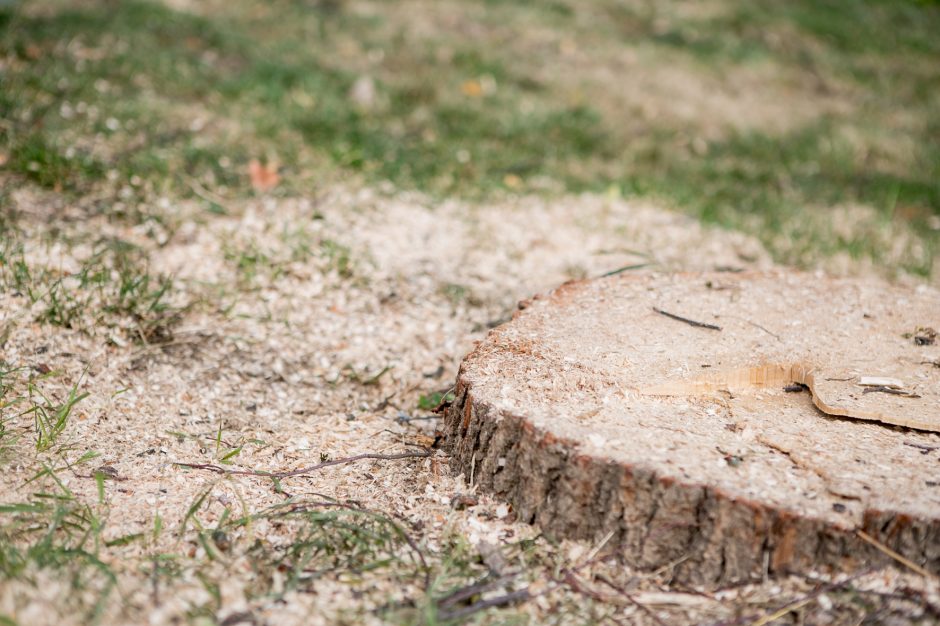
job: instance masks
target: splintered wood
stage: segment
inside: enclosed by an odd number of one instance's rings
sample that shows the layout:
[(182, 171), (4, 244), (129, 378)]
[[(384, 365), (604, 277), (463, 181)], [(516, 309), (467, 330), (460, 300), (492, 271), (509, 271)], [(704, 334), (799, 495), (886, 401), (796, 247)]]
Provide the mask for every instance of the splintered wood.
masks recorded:
[[(672, 564), (677, 578), (700, 584), (726, 583), (780, 571), (840, 568), (895, 552), (934, 573), (940, 571), (940, 392), (940, 347), (926, 330), (940, 327), (940, 293), (930, 287), (901, 288), (876, 280), (838, 280), (793, 272), (732, 274), (636, 274), (572, 283), (525, 304), (512, 321), (493, 331), (464, 361), (445, 426), (456, 464), (482, 486), (509, 500), (520, 517), (541, 524), (548, 534), (597, 539), (613, 532), (613, 541), (638, 565), (654, 568)], [(858, 532), (880, 543), (860, 541)]]

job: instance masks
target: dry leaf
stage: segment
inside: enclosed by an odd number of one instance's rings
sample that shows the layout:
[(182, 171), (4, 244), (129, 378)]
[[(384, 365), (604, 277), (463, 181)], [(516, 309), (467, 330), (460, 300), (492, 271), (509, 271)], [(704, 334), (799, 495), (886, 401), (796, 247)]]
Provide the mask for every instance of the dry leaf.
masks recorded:
[(469, 80), (462, 83), (461, 90), (464, 95), (468, 97), (477, 98), (482, 97), (483, 93), (483, 87), (479, 80)]
[(523, 182), (521, 178), (517, 175), (513, 174), (507, 174), (503, 180), (504, 185), (512, 189), (517, 189), (521, 187)]
[(268, 191), (276, 187), (280, 179), (277, 169), (277, 163), (272, 163), (262, 164), (258, 159), (252, 159), (249, 163), (249, 173), (251, 184), (254, 190), (258, 192), (263, 192)]

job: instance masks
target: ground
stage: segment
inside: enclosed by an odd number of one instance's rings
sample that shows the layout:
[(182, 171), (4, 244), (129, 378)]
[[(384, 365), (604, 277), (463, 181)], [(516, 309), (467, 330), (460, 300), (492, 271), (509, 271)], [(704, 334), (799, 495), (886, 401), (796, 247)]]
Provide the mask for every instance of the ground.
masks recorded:
[[(462, 356), (523, 299), (565, 281), (619, 270), (736, 269), (787, 263), (839, 273), (880, 274), (901, 282), (936, 281), (940, 217), (938, 10), (929, 4), (862, 2), (851, 12), (834, 3), (685, 3), (321, 2), (49, 2), (0, 6), (0, 459), (0, 623), (215, 624), (374, 623), (736, 623), (931, 623), (940, 611), (938, 584), (903, 567), (839, 575), (823, 572), (706, 591), (670, 585), (669, 571), (636, 572), (605, 545), (550, 540), (453, 474), (437, 439), (435, 407), (449, 392)], [(300, 476), (231, 475), (227, 470), (276, 472), (328, 463)], [(363, 452), (382, 457), (328, 465)]]

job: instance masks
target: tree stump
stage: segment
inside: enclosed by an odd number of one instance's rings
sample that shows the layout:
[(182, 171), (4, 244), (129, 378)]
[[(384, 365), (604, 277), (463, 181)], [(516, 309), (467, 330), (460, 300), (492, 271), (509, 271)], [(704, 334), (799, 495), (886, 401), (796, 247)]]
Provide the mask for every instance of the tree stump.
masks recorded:
[(940, 572), (940, 404), (940, 341), (933, 330), (940, 327), (940, 292), (929, 287), (903, 288), (872, 279), (836, 279), (793, 272), (659, 275), (639, 274), (568, 283), (548, 294), (522, 303), (513, 320), (492, 331), (461, 364), (453, 402), (445, 414), (445, 431), (455, 467), (473, 483), (509, 502), (518, 518), (539, 525), (548, 536), (600, 541), (604, 537), (638, 568), (672, 567), (675, 580), (708, 587), (779, 573), (847, 569), (891, 558), (890, 551), (931, 572)]

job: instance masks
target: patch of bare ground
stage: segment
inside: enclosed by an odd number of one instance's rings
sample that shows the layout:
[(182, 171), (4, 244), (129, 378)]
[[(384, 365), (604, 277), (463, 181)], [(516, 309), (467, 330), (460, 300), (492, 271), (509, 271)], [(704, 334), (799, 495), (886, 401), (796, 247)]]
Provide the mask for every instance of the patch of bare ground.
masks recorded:
[[(32, 385), (58, 406), (74, 387), (88, 395), (73, 406), (61, 431), (42, 453), (37, 451), (36, 416), (23, 403), (5, 410), (0, 501), (5, 509), (5, 550), (79, 544), (101, 576), (77, 580), (48, 562), (26, 558), (21, 575), (0, 584), (0, 611), (20, 624), (79, 624), (94, 618), (109, 624), (228, 624), (429, 623), (483, 616), (484, 621), (515, 618), (524, 623), (749, 623), (792, 612), (808, 623), (847, 623), (875, 614), (908, 622), (935, 617), (940, 598), (936, 582), (898, 568), (838, 576), (775, 579), (709, 593), (670, 584), (670, 569), (642, 573), (597, 545), (547, 542), (535, 527), (515, 522), (512, 509), (470, 489), (434, 446), (437, 417), (418, 407), (422, 396), (449, 389), (461, 357), (494, 325), (510, 316), (518, 301), (573, 277), (592, 276), (641, 265), (668, 271), (771, 267), (768, 256), (752, 238), (706, 228), (691, 219), (650, 206), (594, 196), (546, 200), (527, 198), (480, 206), (337, 188), (308, 201), (263, 199), (231, 205), (228, 216), (207, 215), (196, 202), (169, 206), (173, 226), (163, 238), (98, 217), (63, 222), (30, 205), (28, 195), (13, 196), (20, 214), (48, 217), (27, 220), (25, 257), (34, 265), (74, 272), (84, 252), (58, 244), (49, 234), (102, 235), (134, 241), (147, 252), (149, 271), (174, 276), (182, 317), (159, 342), (140, 342), (120, 328), (75, 324), (73, 329), (39, 324), (27, 294), (8, 288), (0, 295), (0, 332), (13, 395), (40, 401)], [(291, 477), (228, 474), (179, 464), (209, 464), (224, 471), (278, 472), (364, 454), (414, 456), (341, 463)], [(54, 527), (37, 506), (52, 502), (84, 503), (88, 512)]]

